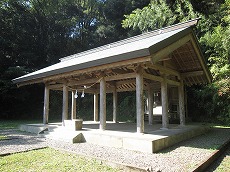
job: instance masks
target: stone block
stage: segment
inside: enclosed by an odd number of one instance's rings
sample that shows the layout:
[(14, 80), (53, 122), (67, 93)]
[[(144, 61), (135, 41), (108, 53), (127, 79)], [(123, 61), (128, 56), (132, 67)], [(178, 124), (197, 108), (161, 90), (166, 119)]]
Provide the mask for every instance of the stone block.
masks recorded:
[(82, 126), (83, 120), (81, 119), (75, 119), (73, 120), (64, 120), (64, 127), (67, 129), (74, 130), (74, 131), (78, 130), (82, 130)]

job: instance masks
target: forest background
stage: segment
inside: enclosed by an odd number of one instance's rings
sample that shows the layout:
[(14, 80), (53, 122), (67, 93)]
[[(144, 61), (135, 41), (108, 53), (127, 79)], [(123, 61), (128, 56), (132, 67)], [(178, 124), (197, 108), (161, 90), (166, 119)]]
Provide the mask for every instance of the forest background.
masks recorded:
[[(60, 58), (132, 36), (145, 32), (199, 17), (201, 18), (198, 25), (195, 30), (197, 36), (206, 61), (213, 77), (213, 83), (206, 85), (198, 85), (186, 88), (188, 96), (188, 111), (190, 120), (197, 121), (219, 122), (226, 124), (230, 124), (230, 0), (121, 0), (9, 0), (0, 0), (0, 119), (42, 119), (44, 85), (40, 84), (26, 86), (18, 88), (13, 84), (11, 80), (27, 73), (32, 72), (58, 62)], [(135, 94), (130, 92), (126, 93), (118, 94), (118, 117), (122, 120), (131, 118), (135, 116)], [(89, 118), (92, 116), (93, 104), (93, 98), (90, 94), (83, 98), (77, 99), (77, 111), (78, 117)], [(50, 101), (50, 117), (54, 119), (61, 118), (61, 114), (62, 92), (56, 91), (52, 91)], [(107, 108), (108, 114), (112, 114), (112, 96), (108, 94)]]

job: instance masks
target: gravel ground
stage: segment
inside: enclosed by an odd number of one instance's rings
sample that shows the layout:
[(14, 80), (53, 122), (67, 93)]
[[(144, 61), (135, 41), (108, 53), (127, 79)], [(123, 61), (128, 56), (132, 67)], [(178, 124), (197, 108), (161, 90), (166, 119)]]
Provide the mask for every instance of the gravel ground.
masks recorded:
[(15, 130), (0, 130), (0, 135), (4, 135), (8, 136), (9, 140), (4, 140), (0, 141), (0, 154), (10, 153), (23, 151), (45, 147), (49, 146), (53, 148), (58, 149), (74, 152), (80, 155), (87, 156), (122, 164), (126, 164), (132, 166), (138, 167), (144, 169), (152, 169), (152, 171), (188, 171), (193, 168), (203, 160), (209, 156), (214, 150), (216, 148), (222, 144), (230, 138), (230, 129), (212, 129), (211, 131), (205, 134), (183, 142), (157, 153), (152, 154), (136, 152), (117, 148), (113, 148), (102, 146), (95, 145), (87, 143), (73, 144), (39, 137), (35, 135), (22, 132)]

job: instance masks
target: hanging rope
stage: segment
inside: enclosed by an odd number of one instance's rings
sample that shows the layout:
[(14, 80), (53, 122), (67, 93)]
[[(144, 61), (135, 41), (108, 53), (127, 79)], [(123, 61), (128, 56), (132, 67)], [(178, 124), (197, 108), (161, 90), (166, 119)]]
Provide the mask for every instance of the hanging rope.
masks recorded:
[(83, 90), (88, 89), (92, 87), (99, 82), (100, 82), (103, 77), (101, 77), (101, 78), (96, 81), (96, 82), (89, 86), (85, 86), (84, 84), (84, 88), (80, 89), (82, 88), (78, 89), (75, 89), (68, 86), (66, 87), (68, 88), (72, 91), (80, 90), (81, 91), (85, 91)]

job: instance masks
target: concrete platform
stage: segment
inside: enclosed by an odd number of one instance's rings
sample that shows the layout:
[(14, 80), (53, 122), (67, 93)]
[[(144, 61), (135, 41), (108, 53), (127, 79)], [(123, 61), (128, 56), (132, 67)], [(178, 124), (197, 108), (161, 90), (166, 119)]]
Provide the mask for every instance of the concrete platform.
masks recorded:
[(170, 124), (169, 130), (164, 130), (160, 129), (162, 124), (155, 124), (151, 125), (145, 124), (145, 133), (143, 134), (136, 133), (136, 124), (132, 123), (119, 123), (107, 122), (105, 131), (99, 130), (99, 123), (91, 121), (83, 121), (83, 129), (78, 131), (70, 130), (67, 128), (61, 126), (61, 123), (53, 123), (48, 125), (38, 124), (30, 124), (19, 127), (24, 130), (22, 131), (32, 132), (40, 135), (41, 136), (63, 141), (74, 143), (88, 142), (94, 144), (112, 147), (120, 148), (142, 152), (153, 153), (173, 145), (179, 142), (202, 134), (208, 131), (210, 129), (204, 126), (192, 125), (188, 125), (184, 127), (179, 126), (174, 124)]

